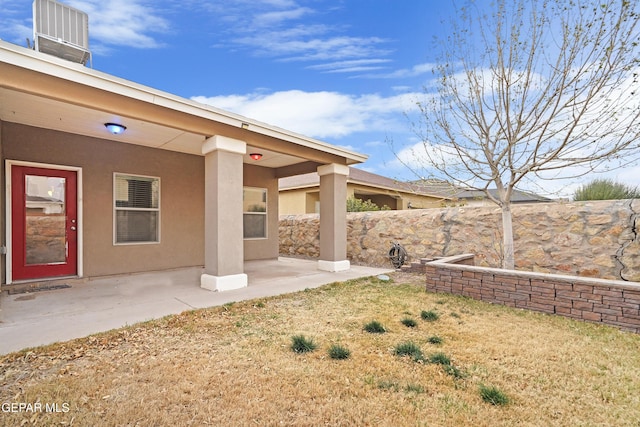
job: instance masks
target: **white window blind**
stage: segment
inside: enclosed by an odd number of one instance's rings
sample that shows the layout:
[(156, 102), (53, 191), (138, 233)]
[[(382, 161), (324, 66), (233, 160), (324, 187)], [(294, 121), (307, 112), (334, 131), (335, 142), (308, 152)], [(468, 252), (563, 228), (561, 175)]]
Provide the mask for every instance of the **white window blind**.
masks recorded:
[(159, 242), (160, 190), (160, 178), (119, 174), (115, 174), (114, 184), (115, 202), (115, 244), (130, 243), (148, 243)]

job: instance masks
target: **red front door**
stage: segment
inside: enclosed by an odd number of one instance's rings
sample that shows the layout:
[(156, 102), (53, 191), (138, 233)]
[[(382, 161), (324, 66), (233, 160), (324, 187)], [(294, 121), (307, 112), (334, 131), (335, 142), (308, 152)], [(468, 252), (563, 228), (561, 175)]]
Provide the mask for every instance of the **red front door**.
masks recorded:
[(61, 276), (77, 275), (77, 173), (73, 171), (20, 166), (12, 165), (11, 174), (12, 194), (11, 198), (12, 220), (12, 280), (34, 279)]

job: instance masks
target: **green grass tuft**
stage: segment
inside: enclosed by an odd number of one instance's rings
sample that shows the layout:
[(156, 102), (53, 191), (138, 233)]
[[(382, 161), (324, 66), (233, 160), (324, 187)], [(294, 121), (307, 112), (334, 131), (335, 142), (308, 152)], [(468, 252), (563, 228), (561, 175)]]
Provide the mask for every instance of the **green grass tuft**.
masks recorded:
[(425, 311), (424, 309), (421, 313), (421, 317), (423, 320), (431, 322), (436, 321), (440, 318), (439, 317), (438, 313), (433, 310)]
[(294, 352), (299, 353), (304, 353), (314, 351), (318, 346), (312, 341), (314, 340), (306, 338), (304, 335), (297, 335), (292, 337), (292, 343), (291, 348)]
[(405, 392), (407, 392), (419, 394), (426, 392), (425, 391), (424, 387), (418, 384), (414, 384), (410, 383), (411, 384), (407, 384), (404, 388)]
[(348, 349), (342, 346), (333, 344), (329, 349), (328, 352), (329, 356), (331, 359), (340, 360), (348, 359), (350, 357), (351, 353)]
[(439, 352), (440, 353), (435, 353), (431, 355), (430, 354), (429, 361), (431, 363), (438, 364), (447, 366), (451, 365), (451, 360), (448, 356), (443, 353)]
[(403, 319), (402, 318), (401, 323), (404, 325), (412, 328), (417, 326), (417, 322), (414, 319), (407, 317)]
[(484, 401), (493, 405), (505, 405), (509, 403), (509, 398), (501, 391), (497, 388), (493, 386), (485, 386), (481, 384), (479, 387), (480, 389), (480, 394), (483, 400)]
[(394, 350), (394, 354), (398, 356), (410, 356), (415, 361), (423, 361), (424, 357), (422, 351), (419, 346), (412, 342), (406, 342), (400, 344), (396, 346)]
[(441, 337), (437, 336), (430, 336), (427, 341), (431, 344), (438, 345), (443, 343), (443, 339)]
[(387, 331), (384, 327), (380, 322), (376, 321), (373, 321), (368, 323), (364, 326), (364, 330), (367, 332), (372, 333), (384, 333)]

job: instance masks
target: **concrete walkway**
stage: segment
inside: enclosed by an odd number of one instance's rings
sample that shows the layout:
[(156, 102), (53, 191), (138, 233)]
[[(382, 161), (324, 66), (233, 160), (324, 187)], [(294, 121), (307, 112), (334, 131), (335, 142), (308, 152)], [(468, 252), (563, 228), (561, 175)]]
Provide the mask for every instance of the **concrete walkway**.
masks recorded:
[(316, 261), (281, 258), (277, 260), (245, 262), (245, 271), (249, 279), (249, 287), (223, 292), (212, 292), (199, 287), (201, 268), (191, 268), (163, 272), (103, 278), (73, 285), (69, 288), (12, 295), (0, 295), (0, 355), (23, 349), (86, 336), (96, 333), (189, 310), (222, 305), (230, 302), (253, 299), (294, 292), (336, 282), (388, 273), (393, 270), (354, 266), (349, 271), (329, 273), (318, 270)]

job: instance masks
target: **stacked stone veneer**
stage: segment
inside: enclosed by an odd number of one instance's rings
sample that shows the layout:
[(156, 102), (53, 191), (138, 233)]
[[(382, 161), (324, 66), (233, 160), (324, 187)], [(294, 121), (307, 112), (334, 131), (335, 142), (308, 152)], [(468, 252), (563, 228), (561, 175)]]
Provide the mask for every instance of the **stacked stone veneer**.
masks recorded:
[(63, 262), (66, 256), (66, 220), (64, 215), (26, 215), (26, 260), (27, 264), (37, 264)]
[(467, 296), (478, 300), (569, 317), (586, 321), (611, 325), (640, 334), (640, 284), (621, 281), (607, 280), (530, 272), (512, 271), (469, 265), (473, 263), (473, 255), (460, 255), (429, 262), (424, 265), (426, 274), (426, 290)]
[[(632, 281), (640, 281), (640, 239), (637, 232), (640, 227), (640, 200), (529, 204), (512, 206), (514, 230), (516, 268), (520, 270)], [(403, 245), (412, 259), (444, 257), (464, 253), (474, 253), (476, 266), (499, 267), (502, 239), (500, 210), (496, 207), (457, 207), (452, 208), (352, 213), (348, 214), (347, 257), (355, 264), (389, 267), (388, 253), (392, 242), (397, 241)], [(317, 257), (319, 252), (319, 221), (317, 215), (281, 216), (280, 227), (280, 253), (284, 256)]]

